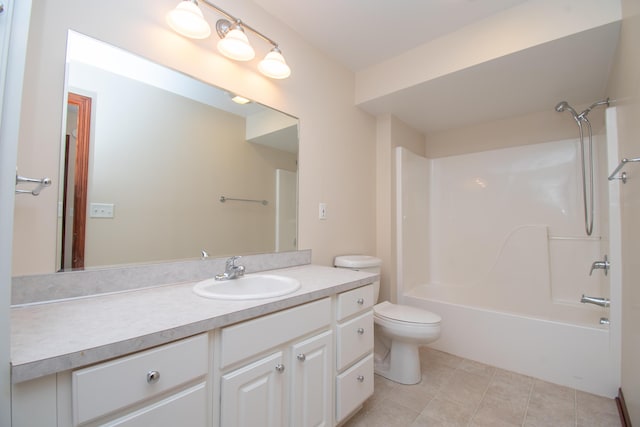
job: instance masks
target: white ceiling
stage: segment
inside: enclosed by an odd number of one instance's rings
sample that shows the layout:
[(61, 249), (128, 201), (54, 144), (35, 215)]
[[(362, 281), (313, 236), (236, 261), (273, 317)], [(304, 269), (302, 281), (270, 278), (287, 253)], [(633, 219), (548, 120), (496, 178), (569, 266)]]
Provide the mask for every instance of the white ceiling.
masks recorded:
[[(562, 99), (573, 105), (589, 104), (603, 97), (618, 38), (619, 24), (614, 23), (531, 48), (414, 86), (358, 105), (372, 114), (391, 113), (418, 130), (427, 133), (551, 109)], [(297, 0), (252, 0), (257, 4), (286, 23), (306, 40), (354, 72), (360, 71), (428, 42), (527, 1), (523, 0), (325, 0), (319, 1)]]
[(358, 71), (404, 52), (427, 42), (506, 9), (525, 2), (525, 0), (341, 0), (253, 0), (270, 13), (286, 23), (308, 41), (354, 71)]

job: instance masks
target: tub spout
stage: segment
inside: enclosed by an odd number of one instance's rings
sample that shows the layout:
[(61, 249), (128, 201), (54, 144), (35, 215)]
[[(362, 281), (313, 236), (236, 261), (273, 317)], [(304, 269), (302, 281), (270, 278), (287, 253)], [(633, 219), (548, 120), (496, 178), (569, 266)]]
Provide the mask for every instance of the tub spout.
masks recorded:
[(606, 298), (598, 297), (592, 297), (586, 296), (583, 294), (581, 299), (580, 302), (583, 303), (588, 303), (596, 305), (603, 307), (609, 307), (610, 303), (610, 300)]

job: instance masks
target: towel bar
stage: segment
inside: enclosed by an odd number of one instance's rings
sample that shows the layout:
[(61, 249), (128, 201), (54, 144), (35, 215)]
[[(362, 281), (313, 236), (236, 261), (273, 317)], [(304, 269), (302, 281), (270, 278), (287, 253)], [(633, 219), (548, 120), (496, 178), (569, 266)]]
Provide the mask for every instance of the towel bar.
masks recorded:
[(15, 192), (17, 194), (31, 194), (34, 196), (38, 196), (42, 190), (46, 187), (50, 186), (52, 182), (50, 178), (47, 177), (39, 179), (29, 178), (21, 176), (16, 173), (16, 186), (21, 183), (36, 183), (38, 184), (34, 189), (30, 190), (16, 189)]
[(633, 158), (629, 159), (627, 158), (623, 158), (618, 165), (610, 175), (609, 174), (608, 180), (610, 181), (614, 179), (618, 179), (622, 181), (624, 185), (627, 181), (627, 177), (626, 172), (624, 172), (618, 176), (614, 176), (629, 162), (640, 162), (640, 158)]

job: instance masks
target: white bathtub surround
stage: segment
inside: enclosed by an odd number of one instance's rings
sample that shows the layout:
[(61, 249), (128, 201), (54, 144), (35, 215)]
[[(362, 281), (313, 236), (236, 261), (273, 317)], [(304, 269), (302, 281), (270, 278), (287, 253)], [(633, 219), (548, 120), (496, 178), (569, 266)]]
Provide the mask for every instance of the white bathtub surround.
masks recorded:
[[(602, 260), (605, 254), (615, 253), (620, 238), (609, 227), (609, 217), (617, 214), (609, 209), (607, 173), (606, 140), (598, 136), (593, 140), (597, 159), (594, 233), (587, 237), (584, 231), (578, 140), (567, 140), (433, 159), (423, 158), (401, 148), (397, 148), (398, 196), (398, 298), (400, 302), (435, 312), (442, 316), (442, 337), (431, 347), (495, 366), (605, 396), (615, 396), (619, 383), (619, 320), (609, 326), (600, 324), (600, 317), (616, 319), (619, 301), (616, 291), (619, 281), (614, 273), (605, 277), (603, 269), (589, 273), (592, 262)], [(611, 309), (580, 303), (581, 294), (612, 299)], [(621, 269), (615, 255), (611, 270)]]

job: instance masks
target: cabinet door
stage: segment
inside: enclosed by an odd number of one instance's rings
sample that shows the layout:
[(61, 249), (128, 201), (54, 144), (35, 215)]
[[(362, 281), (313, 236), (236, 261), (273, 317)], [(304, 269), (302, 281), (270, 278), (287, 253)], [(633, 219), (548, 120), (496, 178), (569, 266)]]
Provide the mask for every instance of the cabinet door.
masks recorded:
[(283, 399), (285, 380), (282, 351), (271, 355), (224, 375), (221, 381), (221, 411), (220, 418), (221, 426), (248, 427), (281, 427), (283, 419)]
[(327, 331), (294, 345), (292, 351), (291, 373), (292, 377), (291, 402), (291, 420), (290, 425), (294, 427), (321, 426), (330, 426), (332, 421), (331, 400), (332, 374), (333, 370), (332, 363), (333, 358), (332, 331)]

